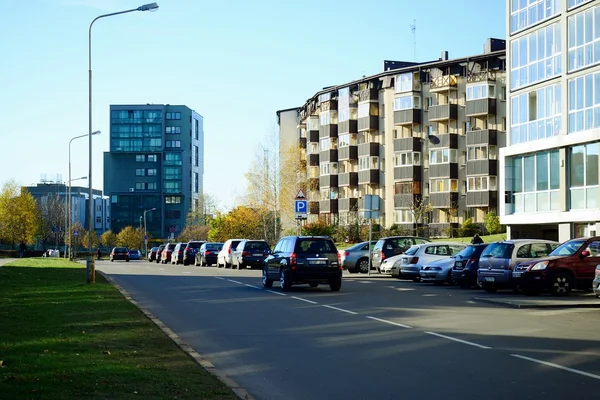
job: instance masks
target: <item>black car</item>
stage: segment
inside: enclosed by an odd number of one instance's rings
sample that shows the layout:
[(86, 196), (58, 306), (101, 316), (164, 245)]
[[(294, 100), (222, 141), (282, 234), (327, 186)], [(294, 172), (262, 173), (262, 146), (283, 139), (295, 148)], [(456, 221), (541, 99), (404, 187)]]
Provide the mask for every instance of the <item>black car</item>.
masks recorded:
[(212, 265), (217, 264), (217, 257), (223, 246), (223, 243), (219, 242), (208, 242), (204, 243), (196, 253), (195, 260), (195, 266), (201, 266)]
[(270, 246), (265, 240), (242, 240), (232, 253), (232, 268), (237, 267), (237, 269), (244, 269), (249, 266), (252, 268), (258, 268), (262, 267), (264, 261), (270, 253)]
[(152, 247), (149, 251), (147, 255), (147, 258), (149, 262), (155, 261), (156, 260), (157, 252), (159, 248), (160, 247)]
[(288, 291), (294, 284), (308, 284), (312, 287), (316, 287), (320, 284), (329, 284), (331, 291), (339, 291), (342, 283), (342, 268), (336, 246), (330, 237), (320, 236), (288, 236), (280, 239), (275, 246), (274, 251), (264, 260), (262, 281), (265, 288), (271, 288), (274, 280), (279, 280), (282, 291)]
[(479, 259), (483, 251), (488, 246), (487, 242), (486, 244), (471, 244), (457, 254), (455, 258), (455, 262), (452, 271), (452, 281), (464, 288), (468, 288), (477, 285), (477, 280), (479, 265)]
[(195, 263), (196, 253), (205, 242), (206, 241), (189, 241), (185, 246), (183, 252), (183, 265), (189, 265)]
[(129, 252), (127, 248), (125, 247), (114, 247), (111, 252), (110, 255), (110, 261), (112, 262), (115, 260), (124, 260), (128, 262), (129, 262)]

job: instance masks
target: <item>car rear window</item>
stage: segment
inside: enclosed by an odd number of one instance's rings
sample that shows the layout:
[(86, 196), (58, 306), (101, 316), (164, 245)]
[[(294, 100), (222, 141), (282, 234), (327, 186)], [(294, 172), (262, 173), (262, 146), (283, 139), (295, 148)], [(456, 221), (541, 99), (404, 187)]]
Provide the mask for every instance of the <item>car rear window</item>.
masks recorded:
[(262, 242), (258, 241), (256, 242), (247, 242), (245, 246), (245, 250), (270, 250), (269, 246), (266, 242)]
[(482, 258), (490, 257), (493, 258), (512, 259), (512, 252), (514, 248), (514, 245), (510, 243), (492, 243), (482, 252), (481, 257)]
[(469, 258), (473, 255), (474, 255), (476, 251), (476, 247), (474, 246), (469, 246), (467, 247), (458, 253), (457, 253), (456, 257), (460, 259), (461, 258)]
[(122, 247), (117, 247), (116, 249), (115, 247), (115, 252), (126, 252), (127, 250), (126, 248)]
[(207, 244), (206, 247), (207, 250), (218, 250), (222, 249), (223, 244)]
[(176, 244), (169, 244), (168, 246), (168, 250), (173, 250), (176, 246)]
[(408, 255), (412, 255), (416, 254), (420, 247), (421, 246), (414, 246), (410, 247), (404, 254)]
[(189, 242), (186, 247), (193, 248), (199, 248), (201, 247), (203, 243), (201, 242)]
[(317, 239), (301, 239), (296, 246), (296, 251), (306, 253), (336, 253), (336, 249), (335, 246), (331, 240)]

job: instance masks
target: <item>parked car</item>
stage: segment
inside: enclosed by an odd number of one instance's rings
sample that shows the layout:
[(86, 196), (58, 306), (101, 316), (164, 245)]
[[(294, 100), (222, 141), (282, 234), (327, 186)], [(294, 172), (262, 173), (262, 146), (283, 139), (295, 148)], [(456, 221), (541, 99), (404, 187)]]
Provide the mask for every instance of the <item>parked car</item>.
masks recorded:
[(512, 289), (517, 291), (513, 283), (512, 274), (514, 267), (519, 263), (548, 256), (555, 248), (559, 246), (558, 242), (540, 239), (515, 239), (491, 243), (482, 253), (479, 260), (478, 281), (482, 288), (488, 292), (495, 292), (499, 289)]
[(264, 288), (271, 288), (274, 280), (279, 280), (282, 291), (288, 291), (294, 284), (308, 284), (313, 288), (321, 284), (329, 284), (331, 291), (340, 291), (342, 283), (342, 267), (339, 261), (339, 254), (333, 241), (330, 237), (322, 236), (288, 236), (280, 239), (275, 246), (274, 250), (264, 261), (262, 281)]
[(162, 262), (161, 261), (162, 253), (165, 247), (165, 245), (160, 245), (157, 251), (156, 252), (156, 260), (155, 258), (156, 263)]
[(242, 240), (232, 253), (232, 268), (235, 267), (238, 269), (246, 269), (248, 265), (252, 268), (261, 268), (264, 261), (271, 251), (269, 244), (263, 240)]
[(203, 241), (189, 241), (185, 246), (183, 252), (183, 265), (189, 265), (195, 262), (196, 254), (202, 245), (207, 242)]
[(219, 252), (217, 256), (217, 267), (221, 267), (222, 264), (224, 268), (228, 268), (232, 266), (232, 253), (240, 242), (245, 239), (228, 239), (224, 244), (222, 248)]
[(163, 264), (170, 263), (171, 261), (172, 253), (176, 245), (176, 243), (167, 243), (162, 251), (160, 259), (160, 262)]
[(382, 262), (386, 259), (403, 253), (414, 245), (430, 242), (428, 239), (412, 236), (393, 236), (379, 239), (376, 243), (373, 249), (372, 262), (372, 268), (377, 269), (381, 274), (380, 267)]
[(129, 252), (127, 248), (128, 247), (114, 247), (111, 252), (109, 258), (111, 262), (115, 261), (116, 260), (124, 260), (128, 262), (129, 262)]
[(196, 266), (202, 266), (209, 265), (207, 266), (213, 265), (217, 263), (217, 256), (224, 244), (220, 242), (207, 242), (202, 245), (196, 254), (195, 263)]
[(515, 286), (527, 294), (533, 294), (548, 289), (553, 296), (567, 296), (572, 289), (593, 290), (598, 293), (598, 282), (597, 267), (600, 262), (600, 237), (573, 239), (565, 242), (552, 251), (548, 256), (529, 261), (519, 263), (512, 272), (512, 276)]
[(340, 255), (340, 260), (342, 267), (352, 273), (369, 273), (369, 251), (373, 249), (377, 241), (372, 241), (370, 247), (367, 240), (364, 242), (358, 243), (346, 249), (337, 251)]
[(482, 244), (473, 244), (469, 245), (457, 255), (452, 271), (452, 280), (463, 288), (468, 288), (477, 285), (477, 272), (478, 274), (480, 256), (483, 251), (489, 244), (487, 242)]
[(597, 298), (600, 298), (600, 265), (597, 265), (595, 270), (595, 274), (593, 282), (593, 291)]
[(183, 253), (186, 243), (178, 242), (173, 249), (173, 250), (171, 254), (171, 263), (172, 265), (183, 264)]
[(132, 260), (140, 260), (142, 256), (141, 251), (137, 249), (131, 249), (133, 250), (129, 250), (129, 259)]
[[(399, 278), (406, 279), (411, 279), (415, 281), (420, 280), (420, 271), (423, 266), (434, 261), (450, 257), (457, 254), (465, 248), (468, 244), (457, 242), (430, 242), (412, 246), (404, 254), (390, 258), (388, 265), (393, 259), (393, 264), (390, 270), (390, 274)], [(382, 264), (382, 270), (384, 269)]]
[(452, 270), (458, 255), (460, 252), (450, 257), (437, 260), (425, 264), (419, 272), (421, 282), (429, 282), (438, 285), (445, 283), (452, 284)]
[(152, 247), (149, 251), (147, 255), (147, 260), (150, 262), (155, 261), (157, 256), (157, 252), (159, 248), (160, 247)]

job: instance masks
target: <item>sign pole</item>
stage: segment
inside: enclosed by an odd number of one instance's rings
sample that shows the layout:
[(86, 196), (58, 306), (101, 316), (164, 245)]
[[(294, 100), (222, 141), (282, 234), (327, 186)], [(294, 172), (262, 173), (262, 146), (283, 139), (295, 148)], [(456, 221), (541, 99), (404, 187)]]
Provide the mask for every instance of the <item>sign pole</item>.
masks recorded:
[(371, 247), (372, 235), (372, 223), (371, 212), (369, 209), (369, 238), (368, 247), (369, 251), (368, 270), (368, 276), (370, 276), (371, 265), (372, 259), (372, 251)]

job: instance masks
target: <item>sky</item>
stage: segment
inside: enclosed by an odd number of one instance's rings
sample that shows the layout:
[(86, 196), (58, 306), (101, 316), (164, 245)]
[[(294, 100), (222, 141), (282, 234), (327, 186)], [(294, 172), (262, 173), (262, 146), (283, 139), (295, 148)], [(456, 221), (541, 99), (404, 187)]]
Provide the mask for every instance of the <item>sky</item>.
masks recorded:
[[(244, 177), (262, 142), (272, 147), (268, 140), (278, 131), (276, 111), (301, 105), (325, 86), (337, 85), (381, 72), (384, 60), (415, 61), (414, 41), (416, 37), (416, 61), (436, 60), (445, 49), (451, 58), (481, 54), (487, 37), (506, 39), (505, 16), (506, 0), (368, 0), (306, 0), (302, 1), (270, 0), (159, 0), (157, 12), (134, 12), (97, 20), (92, 29), (93, 130), (102, 130), (101, 134), (93, 137), (92, 187), (103, 189), (103, 153), (109, 150), (109, 104), (185, 104), (204, 117), (205, 151), (204, 191), (216, 199), (221, 210), (229, 210), (244, 193), (247, 183)], [(43, 174), (53, 182), (61, 174), (63, 183), (68, 180), (68, 150), (70, 138), (88, 133), (88, 26), (98, 15), (136, 8), (149, 0), (0, 0), (0, 135), (4, 140), (0, 157), (0, 185), (12, 179), (23, 185), (39, 183)], [(88, 175), (88, 137), (72, 141), (71, 150), (72, 178)], [(88, 185), (84, 180), (72, 184)]]

